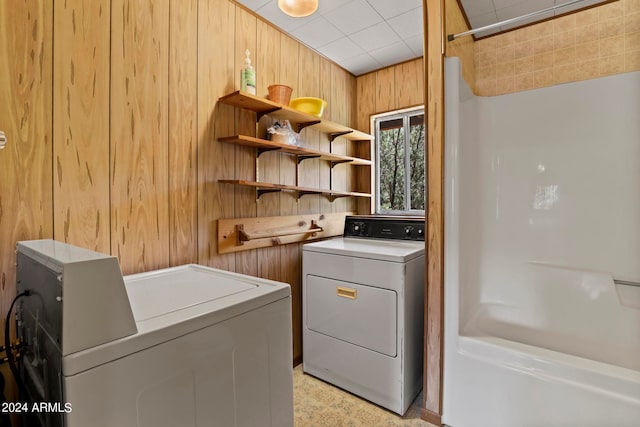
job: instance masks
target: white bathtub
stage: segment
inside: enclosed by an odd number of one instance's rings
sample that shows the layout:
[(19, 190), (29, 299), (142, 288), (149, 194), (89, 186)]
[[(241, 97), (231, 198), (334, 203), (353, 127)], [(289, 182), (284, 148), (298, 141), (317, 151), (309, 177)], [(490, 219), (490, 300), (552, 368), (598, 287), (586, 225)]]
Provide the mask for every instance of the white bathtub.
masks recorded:
[(640, 97), (627, 95), (640, 93), (640, 72), (488, 99), (474, 97), (460, 78), (459, 62), (454, 57), (445, 63), (445, 135), (445, 310), (443, 423), (453, 427), (640, 427), (640, 288), (615, 284), (614, 279), (631, 282), (640, 280), (640, 123)]

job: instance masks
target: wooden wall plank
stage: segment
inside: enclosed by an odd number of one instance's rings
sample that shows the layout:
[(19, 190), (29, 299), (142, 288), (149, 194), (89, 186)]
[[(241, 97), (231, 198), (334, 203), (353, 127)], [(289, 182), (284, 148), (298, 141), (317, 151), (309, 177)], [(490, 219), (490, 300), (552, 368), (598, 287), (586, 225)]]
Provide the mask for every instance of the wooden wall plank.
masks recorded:
[[(332, 89), (331, 70), (332, 63), (323, 58), (320, 58), (320, 74), (319, 81), (320, 85), (319, 90), (320, 90), (319, 97), (327, 101), (328, 103), (324, 116), (326, 118), (331, 119), (332, 100), (331, 87)], [(330, 169), (322, 166), (319, 171), (319, 188), (330, 188)], [(320, 212), (325, 213), (332, 212), (333, 207), (331, 202), (327, 198), (321, 197), (319, 200), (319, 206)], [(330, 152), (331, 148), (330, 138), (326, 135), (321, 135), (319, 141), (319, 150), (325, 152)]]
[(198, 257), (197, 208), (197, 139), (198, 135), (197, 120), (197, 41), (198, 31), (197, 0), (170, 0), (169, 47), (169, 177), (169, 209), (170, 265), (177, 265), (197, 262)]
[(424, 419), (437, 425), (441, 425), (442, 405), (443, 327), (443, 264), (444, 248), (443, 235), (444, 231), (443, 192), (444, 134), (444, 53), (441, 49), (446, 36), (444, 22), (444, 0), (425, 0), (424, 9), (426, 16), (426, 83), (425, 88), (427, 128), (427, 183), (428, 189), (426, 257), (426, 276), (427, 280), (425, 314), (425, 336), (424, 393), (422, 415)]
[(235, 54), (234, 41), (235, 19), (235, 6), (227, 0), (199, 0), (198, 7), (198, 197), (198, 263), (231, 271), (235, 270), (235, 254), (218, 255), (216, 251), (217, 232), (216, 223), (217, 218), (234, 218), (234, 186), (218, 183), (218, 179), (227, 179), (234, 176), (235, 156), (234, 146), (217, 142), (218, 138), (232, 135), (234, 131), (234, 108), (218, 102), (218, 98), (232, 92), (235, 88), (234, 71)]
[(424, 69), (423, 58), (403, 63), (396, 67), (395, 78), (395, 82), (397, 102), (396, 108), (404, 108), (421, 105), (423, 104), (424, 82)]
[(376, 72), (376, 113), (386, 112), (395, 110), (397, 107), (396, 97), (395, 78), (396, 67), (388, 67)]
[[(280, 32), (271, 26), (260, 20), (257, 23), (257, 92), (259, 96), (266, 97), (269, 84), (279, 84), (280, 76)], [(277, 247), (271, 247), (258, 250), (258, 275), (274, 280), (280, 280), (281, 276), (280, 266), (281, 262), (281, 249)], [(267, 182), (278, 183), (280, 178), (280, 162), (281, 152), (264, 152), (258, 160), (260, 179)], [(259, 200), (257, 204), (257, 212), (259, 217), (280, 215), (280, 196), (270, 195)], [(261, 121), (266, 124), (260, 132), (266, 132), (266, 128), (272, 122), (267, 116)]]
[[(375, 113), (376, 103), (376, 73), (369, 73), (357, 78), (356, 84), (357, 88), (356, 102), (357, 106), (356, 117), (356, 128), (361, 131), (368, 133), (372, 131), (370, 123), (371, 117)], [(367, 193), (372, 193), (375, 189), (373, 183), (375, 179), (375, 165), (368, 167), (359, 167), (357, 170), (358, 190)], [(375, 143), (363, 143), (358, 143), (356, 156), (363, 158), (374, 159)], [(357, 211), (364, 214), (375, 213), (375, 196), (370, 199), (358, 199)]]
[(123, 273), (127, 273), (151, 270), (169, 266), (168, 170), (168, 42), (169, 4), (166, 0), (162, 2), (125, 0), (112, 0), (112, 11), (111, 124), (111, 176), (112, 188), (111, 201), (112, 249), (119, 258)]
[[(454, 56), (459, 58), (462, 66), (462, 75), (465, 80), (474, 93), (476, 92), (476, 75), (475, 52), (475, 42), (472, 36), (458, 38), (452, 41), (447, 41), (445, 45), (445, 56), (449, 57)], [(464, 16), (460, 8), (460, 4), (458, 0), (446, 0), (444, 5), (445, 9), (444, 11), (446, 31), (447, 34), (454, 34), (466, 31), (470, 29)]]
[[(320, 63), (318, 55), (305, 46), (300, 46), (299, 53), (299, 81), (298, 85), (300, 96), (305, 96), (320, 97)], [(320, 184), (320, 161), (323, 167), (327, 168), (327, 162), (316, 159), (310, 159), (303, 162), (299, 167), (299, 185), (304, 187), (319, 188)], [(309, 195), (300, 199), (298, 203), (298, 213), (303, 214), (319, 213), (321, 196), (317, 195)], [(326, 134), (321, 134), (312, 128), (305, 128), (301, 133), (302, 145), (308, 148), (320, 150), (320, 137), (326, 137)]]
[[(355, 103), (355, 99), (352, 99), (352, 94), (350, 85), (349, 73), (334, 64), (331, 64), (331, 80), (332, 84), (331, 95), (332, 108), (331, 113), (331, 120), (340, 123), (350, 124), (352, 115), (352, 102)], [(351, 177), (354, 172), (352, 168), (345, 165), (338, 165), (333, 170), (333, 188), (340, 190), (350, 191), (354, 189)], [(351, 198), (341, 198), (334, 201), (332, 208), (333, 212), (338, 212), (355, 211), (356, 207), (356, 202)], [(331, 146), (334, 153), (349, 155), (354, 154), (350, 152), (352, 144), (343, 138), (336, 138)]]
[[(280, 275), (281, 281), (290, 284), (292, 302), (293, 354), (294, 364), (300, 363), (302, 359), (302, 271), (300, 246), (296, 244), (281, 246), (281, 255)], [(292, 99), (300, 95), (298, 83), (299, 73), (299, 55), (300, 43), (285, 34), (281, 34), (280, 83), (293, 87)], [(292, 156), (282, 155), (280, 166), (280, 184), (294, 184), (297, 164)], [(280, 198), (280, 215), (296, 215), (298, 211), (298, 201), (291, 193), (281, 193)]]
[[(31, 0), (19, 2), (0, 2), (0, 101), (0, 130), (5, 132), (7, 139), (6, 147), (0, 153), (0, 310), (3, 331), (7, 311), (16, 293), (15, 249), (17, 241), (34, 239), (51, 238), (53, 234), (52, 169), (52, 38), (53, 17), (52, 2), (43, 0)], [(8, 399), (15, 400), (15, 388), (11, 389), (9, 380), (5, 394)], [(11, 378), (6, 363), (1, 369), (6, 379)]]
[[(255, 69), (256, 64), (257, 30), (257, 20), (255, 16), (239, 6), (236, 9), (235, 46), (235, 71), (236, 87), (240, 89), (240, 75), (246, 56), (245, 52), (248, 48), (251, 53), (252, 63)], [(255, 180), (255, 168), (256, 156), (255, 149), (247, 147), (236, 146), (236, 155), (235, 179)], [(256, 194), (254, 189), (235, 186), (235, 215), (242, 217), (255, 217), (257, 213)], [(236, 272), (258, 276), (258, 259), (256, 251), (236, 253)], [(236, 134), (255, 135), (256, 129), (256, 117), (255, 113), (241, 109), (236, 109)]]
[(54, 65), (53, 98), (55, 117), (53, 132), (54, 181), (53, 196), (55, 201), (54, 224), (54, 239), (110, 254), (109, 169), (109, 110), (110, 2), (106, 0), (87, 2), (79, 0), (54, 3)]

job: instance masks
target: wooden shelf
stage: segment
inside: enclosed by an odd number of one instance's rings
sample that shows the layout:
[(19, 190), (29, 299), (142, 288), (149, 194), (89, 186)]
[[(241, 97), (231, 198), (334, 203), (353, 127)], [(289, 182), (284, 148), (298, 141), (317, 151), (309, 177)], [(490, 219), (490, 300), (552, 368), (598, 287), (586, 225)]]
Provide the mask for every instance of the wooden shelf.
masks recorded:
[(242, 91), (237, 91), (219, 98), (220, 102), (252, 111), (262, 114), (266, 114), (280, 109), (283, 106), (272, 101), (258, 97)]
[(256, 148), (263, 151), (276, 150), (298, 156), (299, 160), (303, 160), (307, 158), (317, 158), (331, 162), (332, 166), (341, 163), (348, 163), (352, 165), (372, 165), (370, 160), (324, 152), (302, 147), (295, 146), (243, 135), (232, 136), (220, 138), (219, 141), (225, 143), (229, 143)]
[(365, 193), (340, 191), (311, 188), (293, 186), (261, 182), (238, 180), (219, 180), (219, 182), (224, 183), (248, 187), (255, 188), (257, 191), (257, 197), (269, 192), (285, 191), (297, 193), (297, 197), (299, 198), (304, 195), (311, 194), (318, 194), (326, 196), (332, 200), (341, 197), (357, 197), (372, 198), (371, 194)]
[(333, 140), (339, 136), (351, 141), (369, 141), (373, 140), (373, 136), (337, 123), (320, 119), (315, 116), (308, 114), (299, 111), (247, 93), (241, 91), (237, 91), (218, 99), (220, 102), (253, 111), (261, 115), (268, 114), (275, 118), (289, 121), (298, 124), (299, 130), (305, 127), (312, 127), (317, 130), (329, 134)]

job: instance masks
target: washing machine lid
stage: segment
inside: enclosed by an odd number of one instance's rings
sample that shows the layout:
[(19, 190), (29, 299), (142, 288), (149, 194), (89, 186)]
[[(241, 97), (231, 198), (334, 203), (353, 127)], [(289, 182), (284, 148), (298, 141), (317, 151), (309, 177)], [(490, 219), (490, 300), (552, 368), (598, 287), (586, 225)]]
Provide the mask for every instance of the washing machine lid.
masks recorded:
[(425, 247), (425, 241), (417, 241), (389, 239), (381, 239), (359, 238), (342, 237), (333, 239), (305, 244), (303, 250), (308, 251), (349, 256), (363, 258), (388, 261), (393, 262), (406, 262), (417, 257), (424, 255)]
[(136, 322), (153, 319), (197, 305), (256, 289), (260, 285), (241, 281), (235, 278), (217, 274), (209, 270), (190, 265), (186, 267), (161, 270), (125, 277), (125, 286)]
[(63, 357), (63, 375), (68, 376), (76, 374), (108, 362), (179, 337), (237, 316), (290, 296), (290, 288), (288, 284), (192, 264), (132, 275), (124, 276), (125, 285), (138, 331), (138, 333), (69, 355)]

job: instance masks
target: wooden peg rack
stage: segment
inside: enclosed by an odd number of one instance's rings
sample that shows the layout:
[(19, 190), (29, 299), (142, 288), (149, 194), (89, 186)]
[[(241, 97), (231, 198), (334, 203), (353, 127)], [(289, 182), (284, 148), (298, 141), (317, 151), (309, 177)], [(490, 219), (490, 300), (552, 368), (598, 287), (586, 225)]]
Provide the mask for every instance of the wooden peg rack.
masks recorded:
[(249, 218), (227, 219), (218, 219), (218, 253), (222, 254), (273, 246), (315, 240), (343, 234), (345, 217), (354, 214), (352, 211), (342, 213), (318, 214), (287, 216)]

